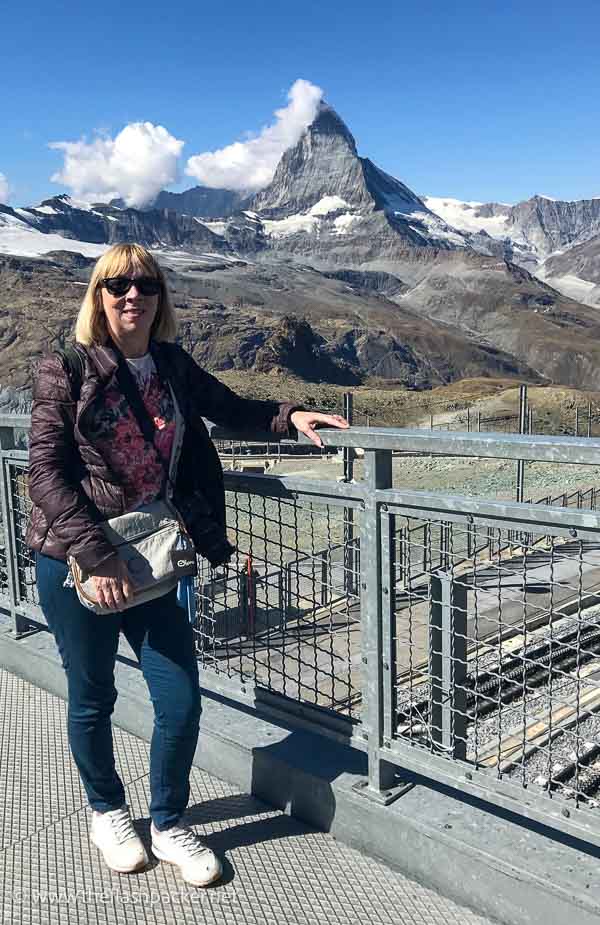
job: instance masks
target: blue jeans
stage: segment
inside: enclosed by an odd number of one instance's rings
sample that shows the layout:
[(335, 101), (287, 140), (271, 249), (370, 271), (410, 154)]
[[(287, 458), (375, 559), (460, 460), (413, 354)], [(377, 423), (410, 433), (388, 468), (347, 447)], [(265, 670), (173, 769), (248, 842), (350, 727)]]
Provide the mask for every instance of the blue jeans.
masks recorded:
[(68, 741), (90, 804), (96, 810), (102, 812), (117, 808), (125, 802), (124, 786), (115, 769), (111, 720), (117, 693), (114, 682), (114, 668), (120, 632), (124, 633), (139, 661), (154, 708), (154, 725), (150, 751), (150, 814), (157, 829), (163, 830), (177, 823), (189, 801), (189, 775), (198, 738), (201, 703), (198, 668), (191, 626), (186, 611), (177, 605), (176, 592), (118, 613), (95, 614), (80, 604), (74, 589), (62, 587), (68, 571), (67, 564), (37, 553), (36, 557), (38, 589), (41, 607), (58, 646), (68, 681)]

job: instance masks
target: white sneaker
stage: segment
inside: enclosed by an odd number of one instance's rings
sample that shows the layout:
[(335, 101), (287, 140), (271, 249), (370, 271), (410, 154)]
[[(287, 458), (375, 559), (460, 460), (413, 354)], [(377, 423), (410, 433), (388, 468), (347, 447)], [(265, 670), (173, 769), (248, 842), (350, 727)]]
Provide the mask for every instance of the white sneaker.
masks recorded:
[(142, 842), (133, 826), (128, 805), (124, 805), (118, 809), (102, 813), (93, 810), (90, 834), (90, 839), (99, 848), (103, 855), (106, 863), (112, 870), (122, 873), (130, 873), (143, 867), (149, 863), (148, 855)]
[(206, 886), (222, 876), (222, 866), (219, 859), (210, 848), (204, 845), (192, 829), (181, 826), (175, 826), (163, 831), (158, 831), (152, 822), (151, 828), (152, 844), (152, 852), (159, 859), (178, 866), (185, 881), (195, 886)]

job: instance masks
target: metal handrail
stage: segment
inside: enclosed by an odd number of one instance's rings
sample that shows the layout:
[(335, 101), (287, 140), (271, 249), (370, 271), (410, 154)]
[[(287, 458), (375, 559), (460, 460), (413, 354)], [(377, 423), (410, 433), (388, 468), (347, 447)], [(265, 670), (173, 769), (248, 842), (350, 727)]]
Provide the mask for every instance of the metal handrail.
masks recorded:
[[(436, 455), (505, 459), (591, 465), (598, 465), (600, 460), (600, 440), (584, 437), (508, 434), (493, 432), (432, 432), (422, 429), (411, 429), (387, 427), (352, 427), (346, 429), (323, 428), (318, 431), (324, 446), (360, 448), (364, 450), (395, 450)], [(213, 440), (241, 440), (273, 443), (290, 439), (289, 435), (279, 435), (265, 432), (235, 431), (212, 425), (210, 432)], [(0, 428), (28, 430), (31, 424), (31, 415), (0, 414)], [(311, 441), (301, 433), (298, 437), (299, 443), (308, 445)]]

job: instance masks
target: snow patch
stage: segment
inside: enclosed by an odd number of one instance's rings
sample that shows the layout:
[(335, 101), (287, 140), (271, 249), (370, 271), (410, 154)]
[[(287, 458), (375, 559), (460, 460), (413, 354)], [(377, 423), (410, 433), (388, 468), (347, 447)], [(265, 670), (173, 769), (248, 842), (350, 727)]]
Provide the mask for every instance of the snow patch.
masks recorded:
[(274, 237), (286, 237), (301, 232), (310, 233), (315, 232), (320, 224), (320, 217), (308, 214), (296, 214), (280, 220), (263, 220), (263, 225), (265, 229), (266, 233)]
[(32, 223), (30, 222), (38, 223), (42, 220), (32, 212), (28, 210), (21, 208), (16, 208), (13, 210), (24, 218), (25, 223)]
[(412, 229), (416, 232), (420, 234), (424, 233), (431, 237), (449, 241), (459, 246), (466, 247), (467, 243), (462, 235), (437, 215), (426, 211), (416, 211), (409, 214), (403, 213), (395, 213), (406, 219)]
[[(320, 200), (306, 213), (296, 214), (283, 219), (271, 220), (263, 220), (263, 225), (266, 233), (276, 238), (286, 237), (298, 233), (318, 233), (322, 227), (327, 227), (326, 217), (343, 209), (350, 208), (349, 204), (342, 198), (336, 195), (327, 195)], [(355, 221), (360, 220), (361, 216), (349, 212), (345, 212), (333, 220), (332, 232), (337, 235), (346, 233), (350, 227)]]
[(429, 209), (453, 227), (463, 231), (475, 234), (483, 230), (489, 234), (492, 238), (501, 239), (508, 237), (513, 237), (523, 243), (522, 235), (515, 235), (515, 228), (511, 226), (511, 233), (509, 234), (507, 223), (507, 217), (503, 215), (484, 217), (476, 214), (483, 203), (475, 201), (463, 201), (451, 198), (425, 197), (424, 202)]
[(334, 233), (338, 235), (347, 234), (352, 226), (361, 221), (362, 217), (359, 215), (347, 212), (337, 216), (333, 223), (334, 227)]
[(351, 206), (342, 198), (336, 195), (326, 195), (313, 205), (309, 212), (310, 215), (317, 216), (324, 216), (341, 209), (348, 208)]
[[(23, 229), (29, 227), (25, 221), (23, 221), (12, 214), (0, 213), (0, 229), (4, 226), (11, 226)], [(19, 209), (14, 211), (20, 211)]]
[(55, 208), (45, 205), (47, 206), (35, 206), (35, 212), (38, 213), (48, 214), (50, 215), (59, 214)]
[(199, 224), (203, 225), (215, 234), (220, 236), (224, 236), (227, 226), (227, 222), (223, 221), (209, 221), (195, 217), (194, 220)]
[[(30, 257), (42, 256), (50, 251), (61, 250), (77, 253), (90, 257), (98, 257), (108, 249), (109, 245), (88, 243), (65, 238), (57, 234), (45, 234), (22, 223), (13, 221), (4, 225), (0, 224), (0, 254), (7, 254)], [(0, 216), (3, 220), (12, 217), (4, 215)]]

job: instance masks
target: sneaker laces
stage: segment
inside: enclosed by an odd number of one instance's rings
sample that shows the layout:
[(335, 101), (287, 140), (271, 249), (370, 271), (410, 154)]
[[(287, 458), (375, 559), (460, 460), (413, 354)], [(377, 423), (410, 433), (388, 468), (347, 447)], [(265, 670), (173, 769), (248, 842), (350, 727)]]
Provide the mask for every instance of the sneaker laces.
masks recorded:
[(179, 847), (189, 852), (190, 856), (195, 856), (210, 850), (207, 846), (202, 843), (194, 831), (187, 827), (179, 826), (167, 831), (168, 837)]
[(110, 823), (112, 829), (119, 844), (123, 843), (130, 838), (137, 837), (133, 827), (131, 818), (127, 807), (123, 807), (116, 810), (109, 811), (106, 815)]

